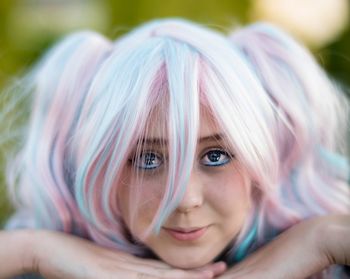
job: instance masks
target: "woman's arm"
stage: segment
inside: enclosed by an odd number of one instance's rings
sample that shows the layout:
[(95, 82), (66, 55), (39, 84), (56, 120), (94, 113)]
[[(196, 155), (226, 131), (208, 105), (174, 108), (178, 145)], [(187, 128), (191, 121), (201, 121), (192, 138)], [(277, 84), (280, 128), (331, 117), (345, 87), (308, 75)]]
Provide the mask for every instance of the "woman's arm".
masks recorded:
[(32, 231), (22, 231), (0, 231), (0, 278), (9, 278), (14, 276), (31, 272), (33, 264), (31, 253), (32, 249), (30, 245), (34, 236)]
[(197, 270), (185, 270), (175, 269), (160, 261), (143, 259), (133, 256), (129, 254), (104, 248), (86, 240), (70, 235), (58, 232), (34, 230), (23, 230), (21, 231), (0, 231), (0, 278), (8, 278), (18, 275), (28, 273), (37, 273), (46, 278), (65, 278), (78, 279), (82, 278), (86, 279), (93, 278), (141, 278), (145, 279), (156, 278), (185, 278), (192, 279), (212, 278), (222, 273), (227, 267), (222, 263), (212, 264)]
[(261, 278), (278, 279), (282, 278), (286, 279), (305, 278), (319, 272), (333, 264), (350, 265), (350, 215), (331, 215), (311, 219), (300, 223), (283, 233), (270, 243), (263, 247), (243, 261), (227, 271), (224, 275), (218, 277), (221, 279), (233, 279), (237, 278), (244, 279), (256, 279)]

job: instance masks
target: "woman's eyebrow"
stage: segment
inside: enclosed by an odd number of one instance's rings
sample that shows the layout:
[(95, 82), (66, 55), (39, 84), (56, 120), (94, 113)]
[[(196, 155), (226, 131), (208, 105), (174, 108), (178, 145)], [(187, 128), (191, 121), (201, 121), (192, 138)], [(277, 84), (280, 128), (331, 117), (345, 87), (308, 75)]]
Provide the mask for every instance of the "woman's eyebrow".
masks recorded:
[[(147, 144), (150, 145), (167, 145), (168, 140), (163, 138), (149, 137), (151, 138), (143, 138), (138, 140), (137, 142), (138, 144), (140, 143), (143, 145)], [(198, 143), (201, 143), (209, 141), (220, 141), (224, 139), (225, 137), (223, 133), (217, 133), (210, 135), (199, 138)]]
[(202, 137), (197, 141), (200, 143), (208, 141), (215, 141), (213, 140), (218, 141), (223, 140), (225, 137), (226, 136), (222, 133), (216, 133), (214, 134)]

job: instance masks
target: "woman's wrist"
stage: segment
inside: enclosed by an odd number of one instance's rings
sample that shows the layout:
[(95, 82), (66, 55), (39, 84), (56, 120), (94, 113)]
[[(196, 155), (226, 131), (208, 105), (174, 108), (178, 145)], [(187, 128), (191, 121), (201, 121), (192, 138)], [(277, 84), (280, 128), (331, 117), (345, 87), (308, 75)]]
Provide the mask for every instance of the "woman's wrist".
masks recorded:
[(326, 258), (329, 265), (335, 264), (346, 265), (350, 265), (350, 215), (335, 215), (331, 216), (327, 216), (323, 221), (322, 227), (324, 227), (320, 233), (320, 239), (322, 242), (320, 246), (322, 249), (321, 251), (325, 258)]

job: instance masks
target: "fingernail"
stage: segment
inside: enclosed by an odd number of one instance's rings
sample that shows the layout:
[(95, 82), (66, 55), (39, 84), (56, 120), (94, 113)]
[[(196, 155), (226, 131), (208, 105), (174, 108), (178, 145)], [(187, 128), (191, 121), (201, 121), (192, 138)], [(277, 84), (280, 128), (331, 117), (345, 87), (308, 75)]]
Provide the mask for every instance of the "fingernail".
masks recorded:
[(214, 264), (213, 267), (215, 274), (216, 275), (218, 273), (220, 273), (226, 270), (227, 266), (225, 262), (218, 262)]

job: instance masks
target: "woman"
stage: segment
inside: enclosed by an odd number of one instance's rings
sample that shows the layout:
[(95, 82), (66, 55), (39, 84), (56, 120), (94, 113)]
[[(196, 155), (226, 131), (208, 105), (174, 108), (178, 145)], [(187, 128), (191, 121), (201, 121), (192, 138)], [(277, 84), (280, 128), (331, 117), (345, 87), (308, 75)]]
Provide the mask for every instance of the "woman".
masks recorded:
[(280, 31), (266, 24), (257, 24), (237, 31), (229, 38), (188, 21), (171, 19), (154, 21), (140, 27), (113, 43), (98, 34), (87, 31), (70, 35), (51, 50), (28, 78), (35, 95), (26, 141), (13, 163), (8, 175), (17, 212), (8, 222), (7, 229), (24, 229), (1, 233), (0, 241), (9, 247), (0, 256), (5, 267), (0, 272), (3, 277), (35, 272), (46, 278), (303, 278), (310, 276), (325, 278), (346, 277), (346, 269), (339, 265), (349, 264), (350, 242), (349, 237), (350, 190), (347, 181), (349, 175), (348, 162), (339, 153), (341, 140), (345, 139), (348, 106), (344, 97), (321, 70), (307, 51)]

